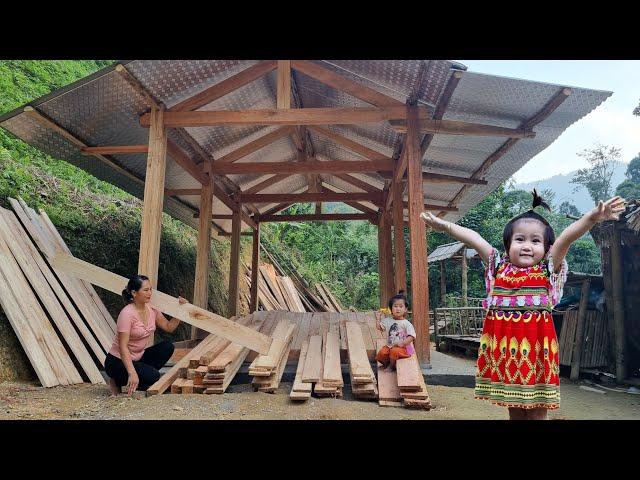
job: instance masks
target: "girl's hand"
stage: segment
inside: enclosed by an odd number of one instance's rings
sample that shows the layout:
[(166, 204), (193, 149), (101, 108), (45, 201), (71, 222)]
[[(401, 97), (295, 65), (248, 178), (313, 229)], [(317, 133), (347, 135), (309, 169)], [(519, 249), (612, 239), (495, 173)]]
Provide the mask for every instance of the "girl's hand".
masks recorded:
[(589, 214), (589, 219), (595, 223), (610, 220), (618, 220), (620, 215), (625, 209), (625, 201), (621, 196), (616, 196), (604, 202), (600, 201), (597, 207), (594, 208)]
[(382, 332), (386, 331), (385, 330), (385, 327), (383, 323), (382, 322), (378, 322), (377, 324), (377, 328)]
[(183, 304), (190, 303), (186, 299), (180, 296), (179, 295), (178, 300), (180, 305), (185, 305)]
[(127, 392), (129, 395), (133, 394), (136, 390), (139, 383), (139, 378), (137, 374), (138, 373), (134, 371), (129, 374), (128, 381), (127, 386), (126, 384)]
[(450, 222), (446, 221), (435, 216), (431, 213), (426, 211), (420, 214), (420, 218), (424, 220), (427, 225), (428, 226), (436, 231), (446, 231), (450, 230)]

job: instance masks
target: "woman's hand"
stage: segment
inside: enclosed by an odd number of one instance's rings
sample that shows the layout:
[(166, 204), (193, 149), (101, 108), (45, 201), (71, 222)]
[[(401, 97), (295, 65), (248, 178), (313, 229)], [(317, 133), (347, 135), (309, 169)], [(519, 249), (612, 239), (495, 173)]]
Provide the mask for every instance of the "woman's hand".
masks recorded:
[(180, 296), (179, 295), (178, 300), (180, 305), (185, 305), (183, 304), (190, 303), (186, 299)]
[(625, 199), (619, 196), (616, 196), (604, 202), (600, 201), (598, 205), (589, 213), (589, 218), (592, 222), (597, 223), (609, 220), (618, 220), (621, 213), (625, 211)]
[(127, 392), (129, 395), (133, 394), (136, 390), (139, 383), (139, 378), (136, 371), (134, 370), (135, 371), (129, 373), (128, 382), (126, 386), (127, 390)]
[(425, 211), (420, 214), (420, 218), (425, 221), (426, 225), (436, 231), (450, 231), (450, 222), (446, 221), (435, 216), (431, 213)]

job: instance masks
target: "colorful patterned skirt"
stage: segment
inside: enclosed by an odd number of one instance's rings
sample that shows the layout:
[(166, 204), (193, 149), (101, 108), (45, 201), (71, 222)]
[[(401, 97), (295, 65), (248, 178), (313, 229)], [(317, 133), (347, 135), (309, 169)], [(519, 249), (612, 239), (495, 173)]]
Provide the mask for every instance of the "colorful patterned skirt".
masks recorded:
[(485, 318), (478, 356), (476, 378), (475, 397), (503, 406), (529, 409), (534, 408), (558, 409), (560, 403), (559, 386), (559, 362), (558, 343), (551, 313), (547, 311), (503, 311), (489, 310)]

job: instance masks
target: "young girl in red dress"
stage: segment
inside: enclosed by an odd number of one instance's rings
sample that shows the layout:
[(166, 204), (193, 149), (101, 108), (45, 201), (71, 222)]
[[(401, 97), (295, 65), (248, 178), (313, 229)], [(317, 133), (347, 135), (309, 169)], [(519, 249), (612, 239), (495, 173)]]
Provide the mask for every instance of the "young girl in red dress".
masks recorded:
[(551, 312), (560, 299), (568, 267), (565, 258), (570, 245), (588, 231), (595, 223), (607, 220), (617, 220), (624, 207), (625, 200), (617, 196), (599, 205), (564, 230), (557, 239), (548, 221), (533, 210), (537, 206), (549, 207), (535, 191), (532, 209), (512, 219), (504, 228), (503, 239), (506, 254), (502, 256), (486, 241), (477, 232), (441, 219), (427, 212), (420, 214), (428, 226), (438, 231), (444, 231), (477, 251), (486, 266), (485, 278), (488, 297), (483, 305), (487, 308), (480, 344), (477, 363), (475, 397), (509, 408), (509, 419), (547, 419), (547, 410), (559, 408), (559, 362), (558, 343)]

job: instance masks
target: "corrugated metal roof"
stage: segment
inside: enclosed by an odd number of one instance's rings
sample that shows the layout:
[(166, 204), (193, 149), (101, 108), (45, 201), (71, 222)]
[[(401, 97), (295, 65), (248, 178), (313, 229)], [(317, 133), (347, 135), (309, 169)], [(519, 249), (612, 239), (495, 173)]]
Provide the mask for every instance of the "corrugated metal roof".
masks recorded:
[[(112, 66), (30, 103), (88, 146), (147, 144), (148, 129), (140, 126), (138, 119), (149, 107), (144, 96), (136, 91)], [(514, 128), (540, 111), (562, 86), (476, 73), (466, 71), (454, 92), (443, 118)], [(338, 60), (313, 62), (403, 102), (412, 94), (421, 106), (433, 110), (457, 64), (440, 60)], [(487, 170), (484, 176), (488, 185), (471, 185), (457, 203), (460, 212), (448, 212), (445, 218), (455, 221), (538, 153), (550, 145), (563, 131), (602, 103), (612, 93), (572, 87), (572, 93), (564, 103), (534, 129), (536, 137), (521, 140)], [(259, 62), (248, 60), (187, 60), (154, 61), (137, 60), (122, 63), (155, 98), (169, 107)], [(120, 173), (94, 157), (81, 155), (78, 147), (65, 138), (34, 121), (20, 108), (0, 117), (0, 126), (44, 152), (70, 162), (140, 198), (143, 194), (143, 184)], [(504, 142), (506, 138), (457, 136), (436, 134), (423, 160), (423, 171), (470, 176)], [(184, 129), (211, 155), (218, 158), (276, 129), (272, 126), (217, 126)], [(204, 106), (200, 110), (276, 108), (276, 73), (272, 72)], [(386, 122), (374, 124), (326, 126), (332, 131), (388, 156), (398, 149), (403, 137)], [(365, 103), (294, 70), (293, 76), (303, 107), (370, 106)], [(284, 137), (237, 162), (289, 161), (297, 157), (297, 149), (290, 137)], [(317, 159), (358, 160), (362, 157), (308, 129)], [(165, 203), (165, 212), (193, 226), (198, 226), (192, 215), (199, 205), (198, 196), (182, 196), (177, 200), (169, 197)], [(165, 185), (168, 189), (199, 188), (200, 184), (169, 157)], [(425, 184), (425, 202), (447, 205), (461, 189), (460, 184)], [(140, 179), (145, 179), (146, 154), (119, 154), (110, 156)], [(297, 175), (272, 186), (264, 193), (293, 193), (304, 188), (305, 176)], [(242, 191), (272, 175), (228, 175)], [(360, 189), (335, 177), (322, 176), (328, 183), (346, 192), (356, 192)], [(350, 174), (378, 188), (384, 185), (383, 177), (372, 174)], [(169, 137), (195, 159), (193, 148), (174, 132), (170, 130)], [(229, 214), (228, 210), (220, 201), (214, 201), (213, 214)], [(216, 220), (217, 224), (230, 232), (230, 221)], [(255, 205), (262, 213), (273, 205)]]
[[(459, 254), (460, 250), (465, 246), (462, 242), (454, 242), (452, 243), (446, 244), (438, 246), (432, 253), (428, 255), (428, 263), (449, 259)], [(470, 259), (478, 255), (476, 249), (467, 248), (466, 253), (467, 259)]]

